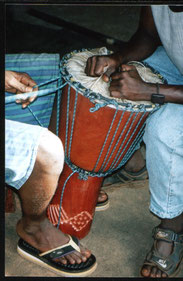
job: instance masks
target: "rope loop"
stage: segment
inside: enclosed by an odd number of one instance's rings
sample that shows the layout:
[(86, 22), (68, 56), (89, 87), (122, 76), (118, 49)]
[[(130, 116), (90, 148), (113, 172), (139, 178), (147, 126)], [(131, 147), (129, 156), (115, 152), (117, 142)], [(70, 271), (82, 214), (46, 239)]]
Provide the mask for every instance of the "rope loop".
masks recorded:
[(90, 108), (90, 112), (92, 113), (95, 112), (101, 108), (106, 106), (109, 104), (107, 103), (96, 103), (94, 107), (92, 108)]

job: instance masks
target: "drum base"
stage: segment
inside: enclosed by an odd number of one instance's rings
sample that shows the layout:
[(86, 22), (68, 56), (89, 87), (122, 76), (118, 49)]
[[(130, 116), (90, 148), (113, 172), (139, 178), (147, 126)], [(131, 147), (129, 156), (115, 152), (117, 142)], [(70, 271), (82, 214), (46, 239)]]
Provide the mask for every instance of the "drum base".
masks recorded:
[(59, 180), (58, 186), (55, 194), (50, 204), (47, 209), (47, 215), (52, 224), (58, 227), (59, 217), (61, 216), (59, 225), (59, 229), (63, 232), (74, 236), (80, 239), (84, 238), (89, 232), (91, 227), (97, 201), (99, 193), (103, 178), (95, 177), (90, 177), (86, 180), (79, 179), (77, 172), (71, 176), (66, 184), (65, 189), (63, 193), (63, 198), (61, 206), (61, 215), (60, 212), (60, 204), (62, 193), (63, 188), (65, 182), (72, 172), (69, 166), (65, 163), (63, 171)]

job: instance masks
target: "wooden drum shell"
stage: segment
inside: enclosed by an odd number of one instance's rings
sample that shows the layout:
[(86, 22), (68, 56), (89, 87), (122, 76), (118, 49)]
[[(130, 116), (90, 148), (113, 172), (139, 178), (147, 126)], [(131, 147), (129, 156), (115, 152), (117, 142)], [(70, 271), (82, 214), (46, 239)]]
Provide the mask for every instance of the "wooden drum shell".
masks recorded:
[[(77, 98), (76, 113), (74, 117), (74, 113), (76, 93), (75, 89), (71, 87), (67, 84), (62, 90), (60, 113), (59, 132), (59, 136), (65, 148), (66, 136), (67, 110), (68, 98), (68, 93), (70, 92), (68, 129), (67, 146), (65, 153), (68, 156), (68, 149), (70, 145), (70, 154), (69, 156), (71, 163), (86, 171), (95, 172), (99, 172), (106, 155), (109, 147), (112, 139), (113, 139), (110, 151), (111, 153), (119, 138), (120, 140), (114, 151), (113, 155), (103, 171), (106, 172), (110, 167), (122, 143), (122, 150), (124, 150), (120, 158), (116, 164), (117, 167), (134, 141), (139, 131), (142, 127), (149, 113), (124, 111), (119, 110), (116, 115), (113, 125), (102, 153), (97, 165), (96, 164), (114, 116), (116, 109), (108, 106), (101, 108), (93, 113), (89, 111), (95, 106), (88, 98), (79, 93)], [(79, 239), (83, 238), (89, 233), (95, 211), (98, 196), (102, 182), (103, 177), (93, 177), (89, 176), (87, 180), (79, 179), (78, 173), (74, 173), (69, 179), (65, 187), (63, 195), (61, 218), (61, 222), (59, 226), (62, 232), (78, 237)], [(48, 208), (47, 213), (49, 219), (54, 225), (58, 225), (59, 210), (61, 194), (65, 181), (72, 172), (71, 168), (65, 163), (63, 171), (60, 177), (57, 190)], [(74, 119), (73, 132), (71, 146), (70, 144), (71, 130)], [(123, 116), (122, 120), (116, 133), (116, 129), (122, 113)]]

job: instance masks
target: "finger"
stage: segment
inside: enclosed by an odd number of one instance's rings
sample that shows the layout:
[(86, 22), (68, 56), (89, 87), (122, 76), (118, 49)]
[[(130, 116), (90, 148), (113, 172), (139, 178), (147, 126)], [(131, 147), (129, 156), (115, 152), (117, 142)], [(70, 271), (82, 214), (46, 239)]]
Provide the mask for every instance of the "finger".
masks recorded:
[(36, 82), (25, 72), (14, 72), (14, 74), (13, 74), (16, 79), (20, 82), (28, 86), (31, 86), (32, 87), (36, 85)]
[(123, 64), (121, 66), (121, 71), (127, 71), (134, 70), (137, 68), (133, 65)]
[(96, 75), (95, 71), (96, 63), (96, 58), (97, 60), (96, 56), (92, 56), (94, 57), (90, 57), (88, 60), (87, 72), (89, 76), (95, 77)]
[(122, 93), (120, 91), (120, 87), (118, 85), (114, 85), (109, 87), (110, 95), (113, 97), (117, 98), (121, 98), (122, 97)]
[[(34, 93), (31, 97), (27, 98), (23, 98), (17, 101), (19, 102), (16, 103), (24, 103), (25, 104), (26, 102), (27, 105), (33, 102), (37, 97), (36, 93), (35, 95)], [(19, 91), (17, 91), (16, 94), (21, 94), (21, 92)], [(35, 91), (39, 88), (38, 87), (34, 89), (32, 90)]]
[(26, 108), (32, 101), (30, 101), (30, 97), (29, 99), (27, 99), (24, 101), (22, 101), (22, 108)]
[(111, 96), (115, 98), (122, 98), (122, 94), (118, 91), (116, 90), (112, 90), (114, 91), (110, 91)]
[(17, 104), (21, 103), (21, 100), (16, 100), (16, 103), (19, 103)]
[(106, 72), (105, 69), (108, 65), (104, 59), (102, 57), (98, 56), (99, 57), (96, 57), (95, 69), (94, 70), (95, 76), (101, 76), (105, 72), (105, 76), (106, 74), (108, 77), (108, 72), (109, 72), (107, 68)]
[(36, 84), (36, 83), (27, 73), (23, 73), (21, 77), (20, 83), (21, 82), (24, 84), (28, 86), (34, 87)]
[(90, 67), (91, 69), (91, 58), (92, 57), (88, 58), (85, 69), (85, 73), (89, 76), (91, 76)]
[(32, 87), (30, 87), (26, 85), (25, 85), (17, 80), (18, 79), (13, 78), (11, 81), (11, 87), (15, 88), (16, 89), (22, 93), (26, 92), (30, 92), (32, 91)]
[(112, 74), (111, 77), (112, 80), (116, 80), (123, 79), (124, 75), (124, 73), (122, 72), (116, 72)]
[(114, 69), (109, 67), (103, 75), (102, 78), (105, 82), (109, 82), (109, 81), (111, 77), (112, 79), (111, 74), (114, 73)]

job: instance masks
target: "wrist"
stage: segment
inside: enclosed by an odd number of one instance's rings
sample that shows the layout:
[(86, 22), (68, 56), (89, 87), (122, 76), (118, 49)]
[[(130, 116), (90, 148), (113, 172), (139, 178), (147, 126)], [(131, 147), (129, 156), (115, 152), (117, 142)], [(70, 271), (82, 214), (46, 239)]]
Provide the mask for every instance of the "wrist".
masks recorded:
[(156, 92), (152, 93), (151, 96), (151, 102), (155, 104), (163, 105), (165, 101), (165, 96), (159, 93), (159, 85), (160, 84), (156, 83)]

